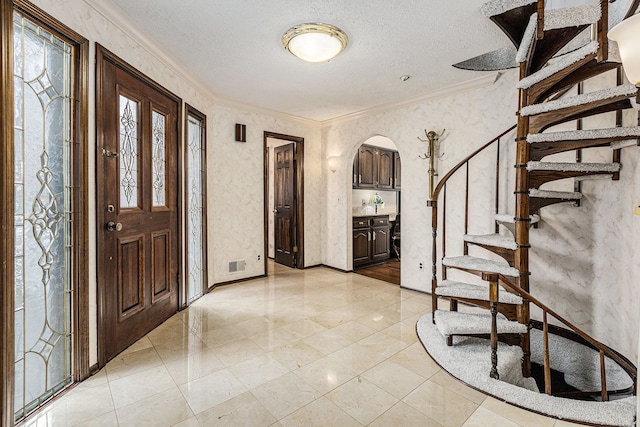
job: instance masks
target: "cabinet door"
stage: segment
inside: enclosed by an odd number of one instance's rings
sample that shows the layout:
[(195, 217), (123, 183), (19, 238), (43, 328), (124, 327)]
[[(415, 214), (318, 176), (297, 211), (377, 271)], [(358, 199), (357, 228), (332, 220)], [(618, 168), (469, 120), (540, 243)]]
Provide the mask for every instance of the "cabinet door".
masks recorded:
[(388, 259), (390, 255), (390, 250), (389, 243), (390, 239), (389, 234), (389, 229), (387, 225), (386, 227), (374, 228), (372, 230), (372, 261), (382, 261)]
[(353, 264), (354, 268), (368, 263), (370, 260), (370, 250), (369, 238), (370, 234), (369, 227), (365, 229), (361, 229), (353, 230)]
[(375, 186), (377, 179), (377, 174), (376, 149), (373, 147), (361, 146), (358, 155), (358, 182), (360, 188), (372, 188)]
[(399, 153), (394, 153), (394, 188), (396, 189), (400, 189), (401, 187), (401, 162), (400, 158)]
[(352, 173), (352, 187), (354, 188), (358, 188), (359, 186), (358, 178), (359, 174), (359, 170), (358, 166), (359, 160), (358, 162), (359, 157), (357, 152), (354, 157)]
[(378, 150), (377, 161), (378, 165), (377, 169), (378, 173), (377, 183), (378, 182), (377, 188), (391, 189), (393, 185), (392, 179), (393, 177), (393, 152), (384, 150)]

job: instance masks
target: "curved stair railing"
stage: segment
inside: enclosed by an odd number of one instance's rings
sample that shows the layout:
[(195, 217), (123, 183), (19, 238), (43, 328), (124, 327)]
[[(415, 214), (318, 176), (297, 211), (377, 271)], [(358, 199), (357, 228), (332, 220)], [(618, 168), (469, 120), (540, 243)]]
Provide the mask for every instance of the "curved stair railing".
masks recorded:
[[(504, 287), (519, 295), (525, 300), (533, 304), (542, 310), (543, 316), (542, 326), (544, 351), (544, 371), (545, 393), (551, 395), (551, 374), (549, 344), (549, 324), (548, 319), (549, 315), (559, 321), (581, 338), (587, 344), (598, 351), (600, 355), (600, 362), (601, 390), (575, 393), (578, 397), (600, 394), (602, 401), (609, 401), (609, 394), (632, 391), (637, 389), (637, 369), (630, 361), (611, 348), (596, 340), (529, 293), (507, 281), (502, 281)], [(631, 378), (633, 382), (632, 390), (622, 390), (608, 391), (606, 384), (606, 375), (605, 356), (617, 363)], [(494, 320), (492, 323), (491, 341), (492, 351), (492, 361), (491, 376), (495, 378), (497, 371), (497, 357), (493, 356), (494, 349), (497, 345), (497, 331)], [(499, 289), (498, 282), (498, 275), (492, 275), (487, 278), (491, 285), (490, 289), (491, 299), (497, 301)], [(492, 309), (492, 318), (495, 318), (494, 314)]]
[[(446, 203), (447, 197), (446, 186), (450, 178), (464, 166), (466, 171), (465, 188), (465, 205), (464, 234), (468, 232), (469, 212), (469, 165), (471, 160), (495, 144), (496, 146), (496, 174), (495, 187), (496, 191), (495, 202), (495, 213), (498, 213), (500, 198), (499, 200), (500, 177), (499, 165), (500, 163), (500, 149), (501, 141), (506, 135), (515, 130), (517, 125), (514, 125), (509, 128), (477, 149), (459, 162), (440, 180), (434, 189), (426, 205), (432, 208), (432, 219), (431, 219), (432, 231), (432, 315), (436, 312), (437, 306), (436, 288), (438, 283), (437, 272), (437, 268), (438, 260), (446, 257)], [(438, 219), (439, 213), (438, 208), (441, 192), (442, 194), (442, 215), (443, 219), (441, 240), (442, 248), (442, 255), (438, 257), (437, 245), (438, 227)], [(443, 266), (442, 273), (442, 279), (446, 280), (446, 270)], [(451, 299), (452, 308), (454, 311), (456, 302)], [(465, 243), (465, 255), (469, 249)], [(496, 233), (499, 227), (496, 223)]]
[[(538, 210), (551, 204), (581, 201), (580, 180), (589, 175), (619, 179), (621, 147), (640, 145), (640, 113), (637, 126), (622, 127), (622, 110), (632, 108), (629, 98), (640, 96), (637, 88), (622, 84), (621, 64), (609, 60), (609, 47), (606, 35), (609, 23), (609, 4), (616, 0), (599, 0), (593, 4), (575, 7), (569, 13), (576, 15), (569, 19), (566, 10), (545, 10), (545, 0), (518, 1), (490, 0), (482, 10), (508, 36), (518, 49), (517, 60), (520, 64), (518, 123), (476, 150), (451, 169), (437, 185), (428, 203), (432, 210), (432, 319), (451, 347), (454, 335), (489, 338), (491, 351), (490, 377), (500, 379), (497, 365), (499, 340), (509, 344), (519, 344), (522, 350), (522, 375), (531, 377), (530, 331), (532, 327), (542, 330), (544, 392), (552, 395), (549, 333), (559, 332), (599, 352), (601, 390), (555, 393), (567, 397), (598, 396), (604, 402), (613, 394), (637, 392), (637, 368), (622, 355), (589, 335), (532, 295), (529, 289), (529, 235), (531, 227), (539, 220)], [(496, 144), (495, 235), (469, 236), (469, 161)], [(464, 256), (446, 257), (447, 213), (447, 182), (462, 169), (466, 171), (464, 195)], [(500, 186), (500, 139), (516, 128), (515, 155), (515, 211), (513, 215), (498, 215)], [(607, 390), (607, 357), (630, 375), (633, 385), (625, 390)], [(581, 91), (583, 81), (617, 68), (617, 86), (585, 94)], [(616, 112), (615, 127), (582, 131), (582, 119), (605, 112)], [(581, 149), (611, 146), (613, 163), (582, 163)], [(481, 277), (489, 286), (483, 286), (447, 280), (448, 267)], [(469, 327), (470, 319), (458, 312), (458, 301), (489, 310), (486, 316), (473, 315), (473, 322), (487, 325)], [(575, 178), (574, 192), (541, 190), (541, 185), (566, 178)], [(591, 27), (595, 36), (580, 48), (564, 53), (563, 48)], [(468, 255), (468, 245), (476, 245), (503, 258), (500, 262)], [(575, 150), (576, 163), (564, 163), (545, 160), (548, 155)], [(556, 124), (576, 121), (576, 131), (546, 131)], [(530, 319), (530, 303), (537, 307), (542, 313), (542, 322)], [(450, 299), (450, 311), (438, 310), (438, 297)], [(625, 19), (637, 12), (640, 0), (634, 0), (625, 15)], [(499, 223), (509, 229), (513, 237), (498, 234)], [(578, 86), (578, 96), (565, 96), (570, 89)], [(569, 329), (550, 324), (550, 316)], [(442, 266), (441, 281), (438, 280), (438, 261)], [(437, 241), (439, 231), (442, 247), (439, 255)]]

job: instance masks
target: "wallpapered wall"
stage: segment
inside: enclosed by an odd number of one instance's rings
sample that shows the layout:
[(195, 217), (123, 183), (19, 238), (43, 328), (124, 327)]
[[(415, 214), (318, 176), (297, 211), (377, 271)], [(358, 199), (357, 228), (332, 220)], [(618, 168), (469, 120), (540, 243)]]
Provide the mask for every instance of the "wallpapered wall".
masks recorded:
[[(515, 123), (516, 96), (514, 72), (503, 73), (492, 86), (425, 102), (393, 111), (321, 126), (280, 116), (221, 105), (182, 74), (156, 50), (144, 47), (129, 34), (137, 34), (95, 0), (35, 0), (34, 3), (91, 41), (90, 81), (89, 176), (95, 177), (94, 102), (95, 98), (94, 41), (100, 43), (207, 115), (209, 284), (264, 274), (263, 264), (256, 259), (263, 254), (263, 131), (271, 131), (305, 138), (305, 250), (307, 267), (320, 263), (347, 270), (351, 269), (351, 167), (356, 147), (372, 135), (383, 135), (394, 141), (402, 158), (403, 255), (401, 284), (405, 287), (424, 291), (430, 289), (431, 242), (430, 211), (426, 206), (427, 162), (417, 157), (425, 152), (425, 145), (416, 139), (427, 130), (447, 129), (448, 135), (443, 144), (440, 172), (445, 172), (468, 153)], [(635, 249), (640, 238), (640, 217), (630, 215), (632, 204), (640, 200), (640, 148), (625, 148), (621, 182), (589, 181), (584, 184), (585, 201), (580, 208), (558, 205), (544, 210), (542, 226), (532, 234), (532, 291), (597, 338), (636, 360), (638, 340), (638, 289), (635, 285), (640, 269)], [(90, 239), (90, 312), (91, 364), (96, 362), (95, 234)], [(472, 215), (481, 231), (489, 232), (491, 224), (491, 202), (480, 200)], [(231, 277), (226, 273), (228, 261), (246, 259), (248, 267), (244, 273)], [(482, 182), (482, 176), (490, 173), (490, 169), (481, 167), (481, 175), (472, 182), (477, 195), (487, 194), (491, 186)], [(247, 124), (247, 144), (233, 142), (234, 123)], [(341, 162), (336, 174), (327, 171), (325, 157), (340, 154)], [(462, 249), (453, 231), (446, 237), (451, 253)], [(461, 179), (451, 182), (449, 193), (453, 194), (463, 186)], [(510, 194), (514, 183), (504, 179), (501, 193)], [(95, 229), (95, 205), (90, 203), (90, 228)], [(461, 216), (452, 208), (461, 201), (452, 196), (451, 217)], [(89, 200), (95, 200), (94, 182), (90, 182)], [(511, 171), (513, 162), (505, 161), (502, 170)], [(510, 197), (501, 202), (507, 207)]]
[[(209, 285), (264, 274), (264, 263), (256, 261), (259, 254), (264, 260), (263, 235), (263, 131), (269, 131), (305, 138), (305, 190), (307, 209), (305, 220), (305, 246), (306, 266), (321, 263), (322, 249), (319, 237), (322, 220), (320, 158), (321, 150), (319, 125), (256, 112), (243, 111), (215, 104), (213, 98), (186, 77), (178, 72), (176, 67), (156, 50), (144, 46), (131, 36), (142, 37), (126, 26), (126, 18), (116, 15), (99, 2), (76, 0), (35, 0), (34, 4), (82, 35), (90, 41), (89, 124), (89, 230), (96, 230), (95, 216), (95, 138), (95, 42), (99, 43), (206, 115), (207, 119), (208, 215)], [(89, 236), (90, 282), (90, 364), (97, 363), (96, 284), (96, 238), (94, 232)], [(247, 260), (246, 270), (236, 275), (227, 275), (227, 262), (240, 259)], [(247, 124), (247, 143), (237, 143), (234, 140), (234, 123)]]
[[(640, 271), (636, 247), (640, 237), (640, 217), (632, 215), (632, 205), (640, 201), (640, 148), (629, 147), (622, 150), (623, 167), (621, 181), (589, 180), (583, 183), (584, 200), (581, 207), (562, 204), (543, 209), (541, 226), (531, 232), (531, 292), (587, 332), (635, 361), (638, 354), (638, 329), (640, 314), (637, 305), (640, 293), (636, 284)], [(352, 267), (351, 227), (348, 208), (351, 204), (349, 167), (357, 146), (374, 133), (383, 135), (394, 141), (402, 158), (402, 195), (403, 225), (401, 282), (403, 287), (430, 292), (431, 282), (431, 226), (430, 209), (425, 205), (428, 198), (428, 162), (417, 157), (425, 152), (425, 145), (416, 138), (424, 136), (424, 129), (438, 131), (447, 128), (447, 135), (442, 142), (443, 157), (439, 162), (440, 177), (468, 154), (516, 122), (517, 93), (515, 89), (516, 72), (506, 72), (492, 86), (377, 115), (347, 121), (322, 128), (326, 155), (340, 155), (343, 166), (325, 182), (326, 230), (333, 238), (325, 241), (324, 263), (348, 270)], [(495, 175), (495, 155), (493, 151), (475, 161), (476, 172), (471, 179), (470, 233), (492, 233), (493, 199), (488, 196), (495, 192), (487, 179)], [(449, 183), (447, 245), (448, 255), (462, 255), (464, 174)], [(510, 134), (501, 148), (500, 212), (513, 213), (513, 193), (514, 135)], [(611, 149), (585, 150), (583, 161), (611, 161)], [(585, 120), (584, 127), (615, 126), (613, 114)], [(587, 82), (584, 91), (592, 91), (604, 85), (616, 84), (612, 74)], [(546, 185), (547, 189), (573, 191), (573, 180)], [(558, 161), (575, 161), (575, 154), (571, 153), (552, 159)], [(635, 124), (634, 111), (626, 115), (627, 124)], [(564, 126), (569, 129), (576, 124)]]

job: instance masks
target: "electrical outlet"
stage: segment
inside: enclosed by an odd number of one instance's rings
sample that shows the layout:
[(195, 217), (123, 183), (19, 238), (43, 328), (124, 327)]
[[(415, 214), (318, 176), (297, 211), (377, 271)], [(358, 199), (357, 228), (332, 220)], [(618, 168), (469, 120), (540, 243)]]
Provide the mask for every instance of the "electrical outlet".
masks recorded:
[(633, 211), (634, 215), (640, 215), (640, 203), (637, 203), (634, 207)]
[(423, 264), (421, 261), (419, 264), (419, 270), (423, 270)]

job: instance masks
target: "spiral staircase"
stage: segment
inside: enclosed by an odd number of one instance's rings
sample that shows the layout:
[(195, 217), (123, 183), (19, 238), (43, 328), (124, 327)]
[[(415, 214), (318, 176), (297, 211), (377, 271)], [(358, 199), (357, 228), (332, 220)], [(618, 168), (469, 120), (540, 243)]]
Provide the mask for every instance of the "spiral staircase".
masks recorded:
[[(490, 347), (491, 369), (485, 374), (498, 381), (501, 376), (498, 367), (498, 342), (522, 349), (521, 368), (523, 378), (532, 377), (532, 330), (540, 329), (543, 360), (540, 370), (540, 392), (574, 399), (589, 399), (605, 402), (625, 394), (636, 395), (637, 368), (620, 354), (584, 332), (530, 292), (529, 254), (536, 249), (530, 245), (529, 235), (534, 232), (546, 206), (561, 203), (579, 204), (582, 197), (581, 188), (583, 179), (601, 179), (618, 180), (621, 172), (621, 150), (626, 147), (640, 145), (640, 126), (623, 126), (623, 114), (634, 107), (634, 98), (640, 103), (638, 87), (624, 83), (616, 46), (607, 40), (608, 27), (637, 12), (640, 1), (599, 1), (593, 4), (561, 9), (545, 9), (545, 0), (491, 0), (481, 9), (505, 34), (517, 48), (519, 106), (515, 131), (515, 212), (498, 212), (497, 195), (495, 222), (492, 233), (480, 235), (467, 234), (469, 220), (469, 161), (492, 146), (499, 145), (512, 128), (483, 146), (458, 164), (441, 180), (431, 196), (433, 243), (432, 320), (448, 346), (456, 347), (455, 337), (485, 337)], [(600, 390), (555, 390), (549, 343), (551, 334), (559, 334), (584, 345), (598, 353), (600, 362)], [(450, 177), (463, 170), (467, 170), (466, 206), (461, 256), (446, 255), (445, 239), (441, 236), (442, 250), (438, 252), (438, 233), (444, 233), (446, 217), (439, 209), (446, 209), (446, 185)], [(607, 370), (605, 360), (612, 361), (628, 373), (633, 385), (623, 390), (612, 390), (607, 387)], [(617, 85), (584, 94), (584, 81), (604, 73), (616, 74)], [(594, 147), (610, 147), (612, 161), (607, 163), (583, 163), (581, 151)], [(582, 129), (582, 119), (609, 112), (615, 114), (615, 123), (600, 129)], [(540, 188), (546, 183), (573, 178), (574, 191), (554, 191)], [(575, 152), (576, 162), (557, 162), (553, 154)], [(448, 280), (451, 270), (474, 276), (476, 280)], [(575, 130), (556, 131), (553, 126), (575, 122)], [(486, 253), (487, 257), (469, 255), (470, 246), (484, 249), (473, 253)], [(542, 314), (542, 320), (531, 320), (531, 310)], [(443, 308), (442, 300), (449, 301), (448, 310)], [(500, 176), (496, 160), (496, 180)], [(477, 310), (465, 310), (469, 305)], [(496, 193), (501, 184), (495, 183)]]

